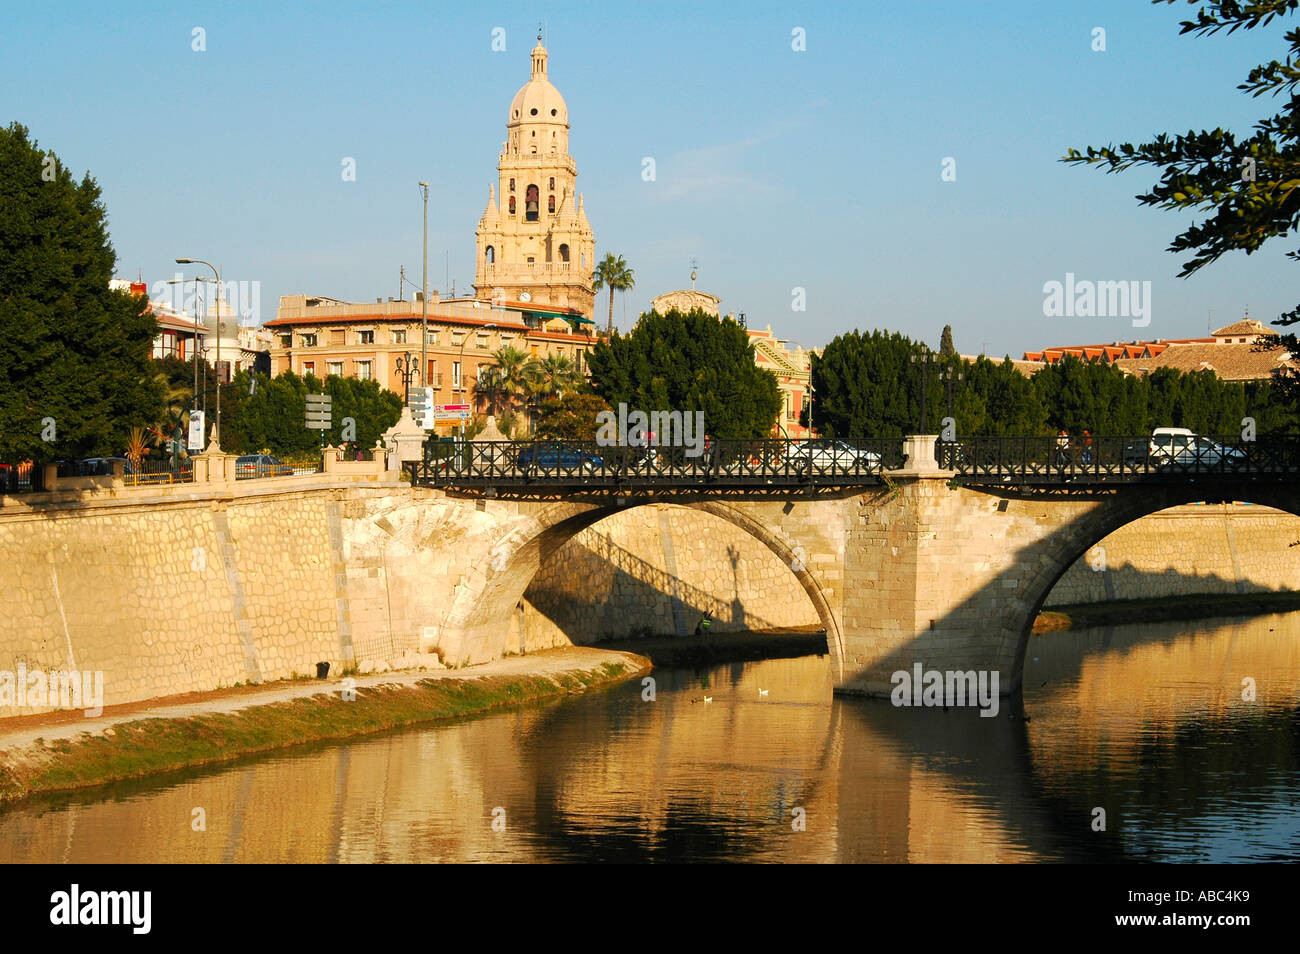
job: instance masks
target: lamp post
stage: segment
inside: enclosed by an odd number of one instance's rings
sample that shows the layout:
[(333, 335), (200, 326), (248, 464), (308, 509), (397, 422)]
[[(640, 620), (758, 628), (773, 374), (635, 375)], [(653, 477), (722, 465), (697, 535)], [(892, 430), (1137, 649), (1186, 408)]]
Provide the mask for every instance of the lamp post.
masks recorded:
[(414, 363), (413, 355), (408, 350), (403, 357), (396, 359), (395, 364), (398, 374), (403, 378), (404, 384), (404, 402), (409, 406), (409, 392), (410, 380), (416, 369)]
[(963, 380), (963, 372), (959, 371), (954, 371), (952, 367), (949, 367), (940, 372), (941, 376), (946, 381), (946, 391), (947, 417), (953, 417), (953, 383), (954, 379), (958, 381)]
[(428, 183), (421, 180), (418, 184), (423, 196), (423, 265), (421, 298), (422, 302), (420, 383), (422, 387), (428, 387), (427, 376), (427, 327), (428, 305), (428, 268), (427, 257)]
[(221, 401), (221, 365), (220, 350), (222, 326), (220, 308), (222, 293), (222, 281), (219, 271), (215, 266), (208, 262), (191, 258), (176, 258), (176, 264), (198, 264), (207, 266), (213, 270), (217, 286), (216, 329), (217, 346), (216, 351), (216, 419), (213, 431), (213, 441), (219, 450), (220, 447)]
[[(470, 332), (468, 329), (463, 336), (458, 355), (457, 365), (460, 369), (461, 385), (463, 389), (465, 386), (465, 376), (463, 364), (463, 354)], [(479, 328), (478, 330), (484, 331), (497, 328), (496, 323), (487, 323)], [(464, 440), (465, 425), (462, 420), (460, 427), (461, 439)], [(453, 386), (453, 397), (454, 395), (454, 384)]]
[(912, 353), (911, 362), (921, 365), (920, 420), (918, 435), (924, 434), (927, 426), (927, 413), (928, 369), (934, 356), (928, 346), (922, 344), (918, 353)]
[(194, 321), (195, 325), (195, 335), (193, 343), (194, 385), (192, 395), (192, 410), (197, 411), (200, 399), (199, 386), (199, 362), (200, 350), (199, 346), (200, 328), (200, 323), (198, 305), (198, 283), (209, 281), (201, 276), (193, 279), (177, 279), (169, 280), (167, 284), (178, 284), (183, 285), (192, 281), (196, 284), (196, 293)]

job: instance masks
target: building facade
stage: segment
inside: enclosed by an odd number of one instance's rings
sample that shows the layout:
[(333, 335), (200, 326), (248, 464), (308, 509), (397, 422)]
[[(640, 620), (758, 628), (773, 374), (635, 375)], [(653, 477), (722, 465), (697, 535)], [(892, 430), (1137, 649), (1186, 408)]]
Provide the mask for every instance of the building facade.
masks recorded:
[(488, 203), (477, 228), (475, 295), (479, 300), (542, 303), (576, 309), (582, 316), (591, 317), (594, 305), (593, 276), (595, 243), (581, 194), (576, 191), (577, 167), (568, 150), (569, 125), (566, 102), (547, 76), (547, 51), (539, 38), (532, 52), (532, 76), (511, 101), (507, 122), (507, 138), (499, 155), (497, 185), (490, 187)]
[(1257, 320), (1245, 319), (1213, 331), (1208, 337), (1124, 342), (1105, 344), (1054, 347), (1034, 352), (1025, 352), (1024, 359), (1051, 364), (1068, 355), (1084, 360), (1112, 364), (1127, 374), (1144, 375), (1160, 368), (1170, 368), (1184, 372), (1208, 370), (1227, 381), (1267, 380), (1275, 369), (1292, 365), (1289, 353), (1282, 347), (1260, 347), (1260, 339), (1274, 333)]
[[(265, 326), (271, 336), (271, 373), (275, 376), (289, 369), (301, 377), (311, 373), (321, 379), (331, 375), (377, 381), (378, 385), (405, 397), (406, 381), (402, 373), (411, 361), (410, 387), (418, 387), (422, 307), (419, 301), (378, 301), (374, 303), (349, 303), (319, 296), (293, 295), (281, 297), (276, 318)], [(437, 404), (476, 404), (475, 388), (483, 367), (495, 365), (496, 351), (511, 346), (540, 361), (553, 354), (567, 356), (584, 376), (588, 371), (587, 355), (598, 339), (585, 331), (591, 324), (574, 310), (511, 301), (498, 306), (472, 299), (442, 300), (433, 294), (428, 307), (427, 380)]]

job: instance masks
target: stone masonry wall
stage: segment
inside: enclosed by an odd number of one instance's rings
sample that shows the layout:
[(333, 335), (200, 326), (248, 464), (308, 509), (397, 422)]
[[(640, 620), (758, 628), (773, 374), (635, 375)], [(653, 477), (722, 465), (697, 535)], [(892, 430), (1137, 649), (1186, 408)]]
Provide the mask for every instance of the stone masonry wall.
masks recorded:
[(1132, 599), (1197, 594), (1237, 593), (1294, 589), (1300, 582), (1300, 549), (1290, 546), (1300, 539), (1300, 517), (1266, 507), (1247, 504), (1190, 505), (1172, 508), (1140, 519), (1109, 535), (1067, 570), (1048, 597), (1045, 607), (1120, 599)]
[(638, 635), (690, 635), (705, 612), (712, 616), (711, 632), (776, 629), (818, 625), (818, 614), (790, 568), (764, 544), (718, 516), (683, 507), (652, 504), (615, 514), (576, 535), (543, 566), (528, 588), (508, 646), (528, 651), (558, 645), (583, 644)]

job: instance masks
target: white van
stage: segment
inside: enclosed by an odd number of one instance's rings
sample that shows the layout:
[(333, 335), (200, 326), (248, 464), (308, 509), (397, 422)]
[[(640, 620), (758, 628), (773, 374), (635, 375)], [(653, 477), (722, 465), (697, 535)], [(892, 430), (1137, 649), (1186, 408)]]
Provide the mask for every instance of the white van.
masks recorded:
[(1194, 432), (1187, 428), (1175, 427), (1161, 427), (1153, 430), (1150, 445), (1150, 455), (1153, 462), (1167, 462), (1182, 454), (1195, 445), (1197, 436)]
[(1245, 462), (1246, 456), (1241, 450), (1231, 447), (1226, 447), (1184, 428), (1167, 427), (1154, 429), (1152, 436), (1150, 452), (1152, 461), (1164, 466), (1199, 469), (1210, 468), (1220, 470), (1226, 465), (1238, 465)]

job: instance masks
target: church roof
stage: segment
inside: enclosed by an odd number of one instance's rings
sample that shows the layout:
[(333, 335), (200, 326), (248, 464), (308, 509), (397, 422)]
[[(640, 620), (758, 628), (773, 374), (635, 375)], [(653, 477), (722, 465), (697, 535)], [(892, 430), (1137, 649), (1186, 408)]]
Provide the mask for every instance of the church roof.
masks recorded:
[(563, 97), (547, 77), (547, 52), (540, 39), (532, 52), (532, 74), (530, 79), (516, 94), (511, 104), (507, 126), (511, 127), (530, 122), (556, 123), (567, 126), (567, 106)]

